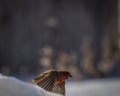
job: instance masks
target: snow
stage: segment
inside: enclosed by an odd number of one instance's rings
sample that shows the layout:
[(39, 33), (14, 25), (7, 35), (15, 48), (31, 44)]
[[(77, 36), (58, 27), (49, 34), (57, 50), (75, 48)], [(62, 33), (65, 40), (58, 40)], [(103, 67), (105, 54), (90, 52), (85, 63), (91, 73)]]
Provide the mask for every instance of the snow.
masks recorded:
[(46, 91), (39, 87), (29, 83), (21, 81), (13, 77), (4, 76), (0, 74), (0, 96), (62, 96), (60, 95), (49, 92)]
[[(120, 96), (120, 79), (105, 79), (101, 80), (89, 80), (78, 82), (67, 82), (66, 87), (66, 96)], [(13, 77), (11, 77), (0, 75), (0, 96), (60, 96), (62, 95), (51, 93), (52, 92), (48, 92), (39, 87), (34, 85), (30, 83), (21, 81)]]
[(90, 80), (79, 82), (68, 84), (66, 86), (67, 96), (120, 96), (120, 79), (105, 79), (101, 80)]

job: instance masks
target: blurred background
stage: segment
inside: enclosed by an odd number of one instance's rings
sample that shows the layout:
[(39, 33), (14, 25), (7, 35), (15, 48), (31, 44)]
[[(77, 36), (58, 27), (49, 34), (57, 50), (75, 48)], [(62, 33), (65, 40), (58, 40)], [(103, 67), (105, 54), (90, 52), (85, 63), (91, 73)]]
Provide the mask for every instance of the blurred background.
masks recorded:
[(50, 69), (61, 70), (66, 70), (70, 71), (74, 78), (74, 80), (79, 80), (101, 78), (120, 78), (120, 67), (119, 38), (120, 33), (119, 27), (119, 23), (118, 0), (0, 0), (0, 72), (6, 75), (15, 76), (22, 79), (30, 78), (40, 73)]

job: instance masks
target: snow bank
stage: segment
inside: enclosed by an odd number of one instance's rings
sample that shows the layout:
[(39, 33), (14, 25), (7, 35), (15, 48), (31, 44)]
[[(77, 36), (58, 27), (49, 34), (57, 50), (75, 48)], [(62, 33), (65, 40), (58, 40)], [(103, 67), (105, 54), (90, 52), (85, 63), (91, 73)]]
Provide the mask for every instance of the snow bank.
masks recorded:
[[(91, 80), (90, 82), (90, 80), (74, 83), (76, 82), (72, 83), (67, 83), (66, 86), (66, 93), (67, 95), (65, 96), (120, 96), (120, 80), (111, 80), (107, 79), (109, 80)], [(1, 75), (0, 76), (0, 96), (59, 96), (61, 95), (51, 93), (46, 91), (39, 87), (29, 83), (24, 82), (14, 78), (15, 77), (9, 77)]]
[(119, 80), (117, 79), (118, 80), (112, 79), (108, 79), (104, 80), (89, 80), (76, 83), (67, 84), (66, 86), (67, 96), (120, 96), (120, 78)]
[(14, 78), (15, 77), (10, 77), (4, 76), (0, 74), (0, 96), (62, 96), (60, 95), (48, 92), (39, 87), (29, 83), (24, 82)]

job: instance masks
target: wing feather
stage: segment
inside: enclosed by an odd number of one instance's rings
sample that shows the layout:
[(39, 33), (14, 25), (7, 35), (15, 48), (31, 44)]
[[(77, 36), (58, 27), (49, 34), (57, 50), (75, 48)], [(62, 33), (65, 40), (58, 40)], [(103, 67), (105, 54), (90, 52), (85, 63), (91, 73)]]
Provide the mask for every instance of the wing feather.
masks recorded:
[(55, 72), (53, 71), (49, 72), (46, 72), (42, 74), (40, 74), (40, 75), (36, 77), (32, 80), (33, 84), (35, 84), (39, 86), (48, 91), (51, 91), (54, 85), (55, 79), (55, 74), (56, 70)]
[(57, 85), (54, 85), (52, 91), (53, 92), (58, 93), (62, 95), (65, 95), (65, 82), (61, 83)]
[(32, 80), (32, 83), (37, 85), (48, 91), (49, 91), (61, 94), (61, 95), (65, 95), (65, 82), (55, 85), (56, 73), (58, 71), (48, 71), (44, 73), (39, 75)]

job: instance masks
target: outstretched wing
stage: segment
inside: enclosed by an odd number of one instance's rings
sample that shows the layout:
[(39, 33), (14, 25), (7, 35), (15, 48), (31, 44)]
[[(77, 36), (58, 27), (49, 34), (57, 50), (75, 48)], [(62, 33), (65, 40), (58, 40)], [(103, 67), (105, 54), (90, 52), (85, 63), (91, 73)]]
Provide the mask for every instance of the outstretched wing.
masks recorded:
[(58, 76), (57, 72), (58, 73), (57, 71), (48, 71), (44, 73), (39, 75), (32, 80), (32, 83), (37, 85), (48, 91), (56, 93), (63, 95), (65, 95), (65, 82), (59, 84), (55, 84), (56, 78), (56, 76)]
[(48, 71), (44, 73), (39, 75), (40, 76), (35, 77), (32, 81), (32, 83), (37, 85), (48, 91), (52, 91), (52, 89), (54, 85), (55, 79), (56, 71)]

